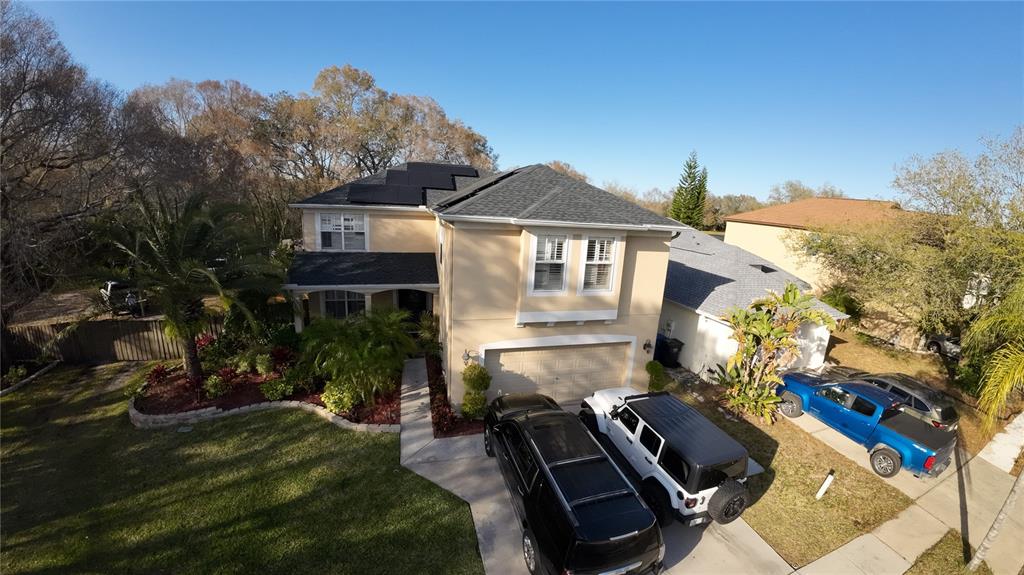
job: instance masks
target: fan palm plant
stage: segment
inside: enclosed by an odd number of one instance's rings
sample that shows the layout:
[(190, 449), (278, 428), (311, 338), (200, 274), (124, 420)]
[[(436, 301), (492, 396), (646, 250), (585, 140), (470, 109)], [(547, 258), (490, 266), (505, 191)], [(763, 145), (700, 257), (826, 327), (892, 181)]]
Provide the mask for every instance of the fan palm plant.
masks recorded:
[(253, 239), (240, 224), (239, 209), (211, 205), (202, 193), (193, 193), (177, 201), (161, 196), (154, 200), (142, 196), (138, 198), (139, 217), (123, 225), (122, 238), (113, 243), (127, 257), (129, 271), (140, 291), (157, 304), (163, 315), (165, 333), (181, 342), (186, 375), (198, 386), (202, 376), (196, 340), (210, 319), (203, 299), (209, 296), (218, 296), (226, 308), (234, 303), (252, 321), (252, 316), (236, 297), (241, 290), (271, 293), (279, 291), (284, 271), (270, 260), (268, 247)]
[[(990, 427), (999, 413), (1006, 405), (1012, 393), (1024, 391), (1024, 279), (1020, 279), (998, 303), (983, 313), (970, 327), (963, 341), (968, 352), (976, 353), (994, 349), (985, 362), (982, 373), (979, 404), (985, 415), (986, 426)], [(992, 544), (998, 536), (1003, 523), (1013, 508), (1024, 483), (1024, 473), (1020, 473), (1016, 479), (1008, 495), (987, 534), (968, 566), (972, 572), (981, 564)]]

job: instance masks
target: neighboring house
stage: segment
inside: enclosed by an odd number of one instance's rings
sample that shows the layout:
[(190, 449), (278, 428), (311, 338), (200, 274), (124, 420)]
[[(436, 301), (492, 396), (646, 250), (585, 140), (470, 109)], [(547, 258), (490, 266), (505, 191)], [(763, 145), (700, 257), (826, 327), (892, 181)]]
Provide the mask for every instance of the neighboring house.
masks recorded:
[(725, 243), (741, 247), (805, 281), (818, 293), (829, 287), (829, 279), (817, 263), (792, 249), (789, 245), (810, 230), (836, 230), (865, 225), (898, 215), (902, 211), (896, 202), (840, 198), (809, 198), (785, 204), (775, 205), (726, 217)]
[[(757, 299), (765, 297), (770, 290), (781, 294), (790, 281), (805, 290), (810, 287), (806, 283), (772, 263), (736, 246), (729, 245), (696, 230), (686, 230), (671, 242), (670, 259), (660, 323), (660, 332), (664, 337), (678, 339), (684, 344), (677, 359), (681, 365), (707, 379), (708, 370), (725, 363), (736, 352), (737, 342), (731, 338), (733, 331), (723, 318), (732, 308), (744, 308)], [(799, 332), (800, 357), (789, 367), (817, 368), (823, 365), (830, 337), (829, 327), (806, 324)], [(817, 300), (815, 307), (823, 310), (837, 321), (849, 317)]]
[(302, 312), (295, 319), (297, 331), (316, 316), (340, 317), (391, 305), (417, 314), (427, 309), (440, 316), (443, 365), (452, 403), (460, 404), (464, 393), (461, 374), (467, 361), (478, 361), (494, 376), (488, 395), (532, 390), (550, 395), (560, 402), (571, 402), (602, 388), (623, 385), (646, 386), (645, 368), (657, 333), (671, 237), (687, 228), (609, 193), (538, 164), (491, 175), (466, 166), (410, 162), (319, 194), (292, 206), (302, 210), (304, 251), (296, 252), (286, 287), (303, 300)]

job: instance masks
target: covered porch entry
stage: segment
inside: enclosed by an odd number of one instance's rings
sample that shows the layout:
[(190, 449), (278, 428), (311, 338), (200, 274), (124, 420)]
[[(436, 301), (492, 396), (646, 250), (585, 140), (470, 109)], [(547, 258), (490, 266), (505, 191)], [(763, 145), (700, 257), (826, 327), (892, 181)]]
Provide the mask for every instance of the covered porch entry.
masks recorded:
[(300, 304), (296, 307), (295, 320), (296, 331), (301, 332), (304, 326), (319, 317), (343, 318), (356, 313), (372, 313), (373, 309), (395, 308), (410, 311), (410, 320), (415, 320), (424, 311), (431, 311), (439, 288), (437, 277), (434, 253), (348, 252), (306, 252), (295, 254), (285, 286)]

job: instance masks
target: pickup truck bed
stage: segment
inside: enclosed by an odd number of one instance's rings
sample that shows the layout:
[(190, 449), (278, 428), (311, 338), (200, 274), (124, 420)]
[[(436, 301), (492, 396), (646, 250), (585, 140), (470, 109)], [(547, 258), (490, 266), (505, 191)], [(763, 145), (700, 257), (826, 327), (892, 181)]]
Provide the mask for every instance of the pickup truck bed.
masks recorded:
[(879, 422), (879, 425), (885, 427), (910, 439), (917, 443), (937, 452), (951, 444), (953, 437), (949, 433), (931, 426), (914, 417), (904, 413), (898, 413)]

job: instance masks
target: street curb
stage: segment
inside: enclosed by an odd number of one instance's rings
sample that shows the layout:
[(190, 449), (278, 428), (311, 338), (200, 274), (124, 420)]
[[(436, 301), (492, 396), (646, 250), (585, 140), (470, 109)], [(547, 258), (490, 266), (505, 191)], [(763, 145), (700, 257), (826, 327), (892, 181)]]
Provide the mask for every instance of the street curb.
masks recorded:
[(50, 371), (60, 363), (60, 360), (55, 360), (45, 367), (8, 388), (0, 391), (0, 397), (2, 397), (17, 390)]
[(153, 429), (181, 425), (187, 425), (229, 416), (259, 411), (282, 409), (298, 409), (313, 413), (341, 428), (353, 431), (375, 433), (400, 433), (401, 424), (362, 424), (352, 422), (318, 405), (294, 400), (270, 401), (252, 404), (228, 410), (212, 407), (172, 414), (153, 415), (141, 413), (136, 409), (134, 397), (128, 403), (128, 415), (133, 426), (140, 429)]

